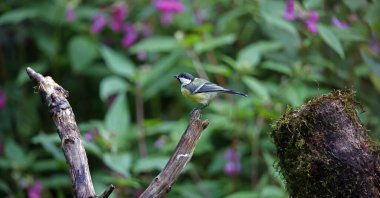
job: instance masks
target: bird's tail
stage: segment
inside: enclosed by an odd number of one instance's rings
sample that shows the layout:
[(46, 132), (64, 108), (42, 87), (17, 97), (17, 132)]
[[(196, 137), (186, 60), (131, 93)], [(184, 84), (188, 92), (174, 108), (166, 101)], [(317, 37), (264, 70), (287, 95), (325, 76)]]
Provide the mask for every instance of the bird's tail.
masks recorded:
[(228, 89), (224, 92), (227, 93), (239, 95), (246, 97), (247, 97), (247, 94), (246, 94), (239, 92), (231, 90), (228, 90)]

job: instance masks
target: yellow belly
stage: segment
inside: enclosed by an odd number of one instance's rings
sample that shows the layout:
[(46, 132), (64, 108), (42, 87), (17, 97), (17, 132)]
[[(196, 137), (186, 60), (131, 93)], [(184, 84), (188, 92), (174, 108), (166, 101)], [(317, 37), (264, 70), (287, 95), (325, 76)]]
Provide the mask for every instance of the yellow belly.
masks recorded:
[(187, 89), (183, 88), (181, 90), (183, 96), (189, 99), (194, 102), (199, 103), (203, 105), (206, 105), (218, 94), (214, 93), (203, 93), (191, 94)]

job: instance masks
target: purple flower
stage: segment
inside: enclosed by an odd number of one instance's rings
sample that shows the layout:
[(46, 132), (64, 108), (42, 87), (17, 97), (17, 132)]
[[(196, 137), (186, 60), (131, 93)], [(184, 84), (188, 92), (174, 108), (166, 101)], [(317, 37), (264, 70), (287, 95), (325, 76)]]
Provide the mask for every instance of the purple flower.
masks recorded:
[(309, 29), (309, 31), (310, 31), (314, 34), (318, 32), (318, 29), (316, 23), (314, 22), (305, 21), (306, 25), (307, 25), (307, 29)]
[(163, 12), (162, 14), (161, 12), (160, 20), (163, 25), (169, 25), (171, 24), (173, 19), (172, 16), (173, 16), (172, 13), (167, 12)]
[(333, 16), (331, 20), (331, 23), (338, 28), (344, 29), (348, 28), (348, 24), (344, 21), (339, 20), (336, 16)]
[(313, 10), (309, 11), (309, 18), (308, 16), (307, 20), (313, 22), (318, 22), (319, 21), (319, 17), (318, 12), (314, 11), (316, 10)]
[(41, 198), (42, 196), (41, 197), (43, 187), (41, 182), (40, 181), (36, 181), (34, 184), (27, 188), (27, 190), (28, 198)]
[(225, 159), (229, 161), (238, 161), (239, 159), (239, 154), (234, 150), (230, 148), (229, 148), (225, 151), (224, 155)]
[(237, 176), (240, 171), (240, 163), (227, 162), (224, 167), (224, 170), (225, 174), (231, 177)]
[(133, 25), (131, 24), (127, 24), (124, 29), (124, 34), (125, 32), (123, 39), (122, 38), (122, 43), (125, 48), (129, 48), (137, 39), (138, 34), (137, 33)]
[(307, 14), (309, 14), (307, 18), (303, 20), (307, 26), (307, 30), (308, 28), (310, 32), (311, 31), (314, 34), (318, 32), (318, 29), (316, 24), (319, 20), (319, 16), (317, 12), (313, 10), (312, 10)]
[(232, 177), (237, 175), (240, 171), (241, 167), (240, 162), (240, 155), (233, 149), (230, 148), (225, 151), (224, 155), (226, 162), (224, 169), (225, 174)]
[(154, 3), (155, 8), (161, 12), (172, 13), (178, 13), (182, 12), (184, 8), (182, 2), (179, 0), (155, 0)]
[(173, 14), (182, 12), (184, 9), (184, 7), (181, 1), (179, 0), (155, 0), (154, 2), (154, 6), (157, 10), (161, 12), (161, 17), (160, 15), (161, 22), (162, 24), (167, 25), (171, 24), (172, 22), (172, 18)]
[(6, 104), (6, 96), (4, 91), (0, 88), (0, 109), (1, 109), (5, 108)]
[(144, 52), (141, 51), (137, 53), (137, 59), (141, 61), (145, 60), (146, 58), (147, 54), (148, 53)]
[(101, 32), (107, 23), (107, 20), (105, 16), (101, 14), (98, 14), (94, 16), (91, 28), (91, 32), (96, 34), (97, 33)]
[(370, 37), (369, 41), (368, 39), (368, 44), (369, 48), (373, 54), (377, 54), (378, 55), (380, 51), (380, 44), (378, 40), (374, 37)]
[(84, 139), (90, 142), (91, 141), (94, 139), (94, 132), (93, 131), (89, 131), (85, 133)]
[(296, 17), (295, 12), (295, 5), (294, 0), (287, 0), (285, 8), (284, 17), (285, 19), (289, 21), (293, 21)]
[(71, 22), (73, 22), (76, 18), (76, 14), (74, 10), (72, 9), (74, 8), (67, 8), (65, 11), (65, 17), (66, 21)]
[(162, 149), (164, 146), (166, 142), (164, 138), (162, 137), (158, 138), (154, 143), (154, 147), (158, 149)]
[(118, 32), (121, 30), (122, 30), (124, 24), (124, 20), (126, 17), (128, 13), (128, 8), (124, 3), (120, 3), (116, 5), (115, 5), (112, 10), (112, 18), (110, 26), (113, 31)]

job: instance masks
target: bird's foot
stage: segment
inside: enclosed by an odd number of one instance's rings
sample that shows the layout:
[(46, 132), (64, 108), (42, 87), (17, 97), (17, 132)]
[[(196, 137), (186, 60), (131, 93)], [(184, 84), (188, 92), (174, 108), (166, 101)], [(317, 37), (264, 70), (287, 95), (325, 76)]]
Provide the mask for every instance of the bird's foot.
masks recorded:
[(191, 112), (190, 111), (190, 116), (192, 116), (197, 110), (201, 110), (198, 108), (193, 108)]

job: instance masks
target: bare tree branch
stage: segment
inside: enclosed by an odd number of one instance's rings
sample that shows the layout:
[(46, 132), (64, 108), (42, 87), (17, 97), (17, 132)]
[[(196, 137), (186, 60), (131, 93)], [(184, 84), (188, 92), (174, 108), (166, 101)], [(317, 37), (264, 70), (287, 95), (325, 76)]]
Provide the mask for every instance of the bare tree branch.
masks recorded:
[(140, 198), (144, 198), (163, 197), (170, 191), (173, 184), (179, 175), (191, 158), (197, 142), (203, 130), (208, 126), (208, 120), (202, 121), (199, 119), (200, 115), (200, 111), (196, 110), (192, 115), (188, 126), (186, 130), (182, 136), (174, 152), (166, 165), (162, 171), (153, 180), (148, 187), (140, 196)]
[[(44, 77), (29, 67), (26, 70), (30, 78), (36, 82), (38, 86), (38, 91), (44, 103), (48, 106), (49, 112), (54, 122), (58, 129), (58, 133), (61, 140), (61, 144), (66, 160), (69, 165), (69, 170), (75, 197), (82, 198), (97, 197), (93, 186), (89, 169), (87, 157), (82, 142), (78, 127), (76, 123), (73, 111), (67, 99), (68, 95), (68, 92), (60, 86), (49, 76)], [(99, 197), (108, 197), (114, 189), (113, 184)]]

